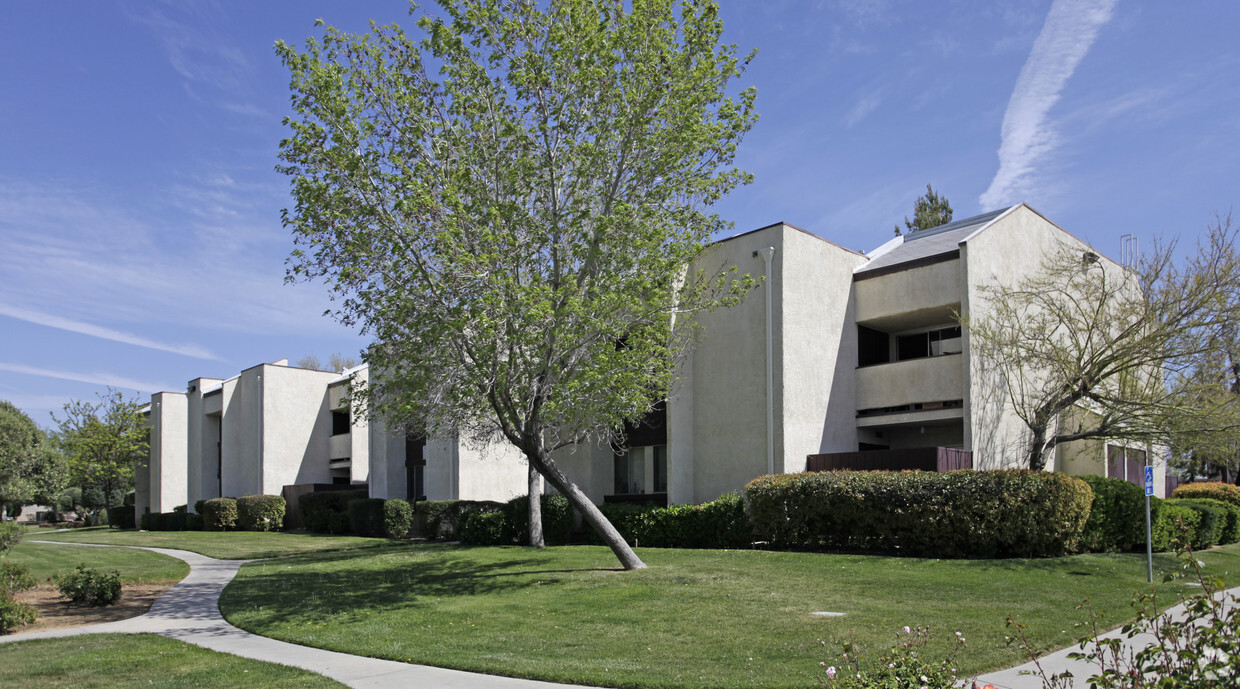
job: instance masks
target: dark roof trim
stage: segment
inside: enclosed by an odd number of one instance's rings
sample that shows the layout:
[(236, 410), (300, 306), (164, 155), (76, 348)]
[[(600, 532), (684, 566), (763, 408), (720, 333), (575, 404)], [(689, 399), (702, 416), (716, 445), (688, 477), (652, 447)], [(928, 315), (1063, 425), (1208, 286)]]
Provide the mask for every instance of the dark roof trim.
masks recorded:
[(777, 227), (781, 225), (800, 232), (813, 238), (831, 245), (844, 251), (860, 256), (865, 256), (864, 252), (854, 250), (822, 237), (806, 229), (782, 221), (752, 230), (744, 232), (722, 239), (712, 242), (712, 244), (719, 244)]
[(957, 259), (961, 256), (958, 248), (948, 252), (882, 267), (867, 271), (854, 274), (853, 281), (855, 282), (932, 265)]
[(904, 241), (909, 242), (962, 228), (968, 226), (988, 223), (1008, 211), (1010, 207), (974, 216), (924, 230), (910, 233), (904, 236)]

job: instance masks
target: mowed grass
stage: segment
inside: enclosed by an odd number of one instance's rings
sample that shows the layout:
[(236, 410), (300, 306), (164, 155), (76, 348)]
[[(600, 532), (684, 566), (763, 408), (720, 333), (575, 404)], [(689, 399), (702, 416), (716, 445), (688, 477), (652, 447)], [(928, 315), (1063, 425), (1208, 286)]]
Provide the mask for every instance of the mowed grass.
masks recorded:
[(102, 570), (118, 570), (123, 583), (145, 584), (158, 582), (179, 581), (189, 574), (190, 568), (185, 562), (174, 558), (148, 551), (125, 548), (87, 547), (77, 545), (36, 543), (26, 537), (6, 556), (9, 561), (27, 564), (31, 569), (32, 576), (41, 583), (58, 572), (68, 573), (80, 564)]
[(108, 527), (91, 527), (37, 535), (38, 540), (166, 548), (187, 550), (218, 559), (259, 559), (284, 557), (298, 554), (384, 546), (388, 539), (344, 536), (251, 532), (157, 531), (150, 532), (112, 529)]
[(159, 688), (208, 687), (223, 689), (283, 688), (341, 689), (344, 685), (308, 671), (219, 653), (155, 635), (91, 635), (0, 644), (0, 686), (30, 689), (56, 688), (87, 689), (108, 689), (137, 686)]
[[(266, 636), (349, 653), (498, 674), (619, 687), (804, 687), (813, 683), (822, 659), (838, 665), (841, 644), (851, 638), (874, 655), (888, 647), (901, 626), (930, 625), (943, 649), (958, 630), (969, 640), (958, 665), (965, 676), (1025, 662), (1021, 649), (1005, 644), (1005, 617), (1015, 615), (1040, 653), (1070, 645), (1082, 634), (1072, 626), (1086, 616), (1075, 608), (1085, 597), (1115, 625), (1133, 616), (1129, 603), (1134, 591), (1146, 588), (1144, 555), (1086, 555), (1060, 559), (966, 561), (755, 551), (640, 550), (650, 570), (619, 572), (611, 552), (601, 547), (528, 548), (392, 544), (378, 549), (315, 554), (246, 565), (224, 593), (220, 608), (232, 624)], [(1240, 584), (1240, 545), (1203, 553), (1211, 572)], [(1178, 568), (1173, 556), (1158, 555), (1155, 566), (1159, 574)], [(1194, 589), (1176, 581), (1158, 587), (1169, 596)], [(844, 612), (844, 617), (813, 617), (815, 611)]]

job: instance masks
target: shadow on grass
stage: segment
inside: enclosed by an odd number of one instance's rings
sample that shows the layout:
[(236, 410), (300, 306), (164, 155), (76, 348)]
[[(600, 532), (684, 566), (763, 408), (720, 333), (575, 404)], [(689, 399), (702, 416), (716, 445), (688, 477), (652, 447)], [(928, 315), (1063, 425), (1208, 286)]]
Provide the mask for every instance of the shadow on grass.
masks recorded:
[(261, 627), (367, 613), (371, 610), (414, 610), (435, 605), (441, 599), (506, 593), (527, 588), (561, 584), (570, 575), (586, 572), (622, 572), (622, 568), (539, 568), (552, 563), (535, 553), (522, 554), (516, 549), (501, 549), (495, 556), (482, 559), (468, 553), (470, 549), (456, 546), (402, 547), (398, 545), (378, 553), (373, 547), (358, 551), (309, 553), (279, 560), (248, 565), (225, 590), (219, 605), (226, 617), (261, 609)]

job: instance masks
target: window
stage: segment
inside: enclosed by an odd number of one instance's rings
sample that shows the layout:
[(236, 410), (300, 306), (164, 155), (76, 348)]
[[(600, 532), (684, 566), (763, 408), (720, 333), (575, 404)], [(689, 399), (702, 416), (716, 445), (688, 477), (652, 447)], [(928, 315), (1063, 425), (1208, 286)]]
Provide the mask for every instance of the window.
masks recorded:
[(858, 366), (866, 366), (890, 362), (889, 341), (889, 334), (863, 326), (858, 326)]
[(620, 453), (615, 453), (614, 458), (614, 484), (613, 489), (616, 494), (638, 494), (645, 493), (645, 457), (644, 448), (638, 448)]
[(340, 435), (350, 433), (351, 429), (350, 411), (346, 410), (332, 411), (332, 435)]
[(659, 493), (667, 492), (667, 445), (652, 446), (653, 454), (654, 492)]
[(898, 359), (902, 361), (912, 359), (962, 353), (962, 336), (960, 327), (956, 326), (910, 335), (901, 336), (897, 338)]

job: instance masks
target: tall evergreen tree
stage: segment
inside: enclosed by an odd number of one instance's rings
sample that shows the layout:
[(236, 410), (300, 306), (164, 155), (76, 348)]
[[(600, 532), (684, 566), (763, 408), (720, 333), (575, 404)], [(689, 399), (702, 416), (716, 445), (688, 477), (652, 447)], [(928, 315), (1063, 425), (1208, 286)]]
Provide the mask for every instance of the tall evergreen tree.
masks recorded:
[[(930, 184), (927, 184), (927, 193), (917, 199), (914, 209), (914, 216), (911, 221), (905, 216), (905, 224), (909, 234), (946, 224), (952, 221), (953, 211), (946, 197), (935, 192)], [(895, 234), (898, 236), (902, 234), (898, 224), (895, 228)]]

